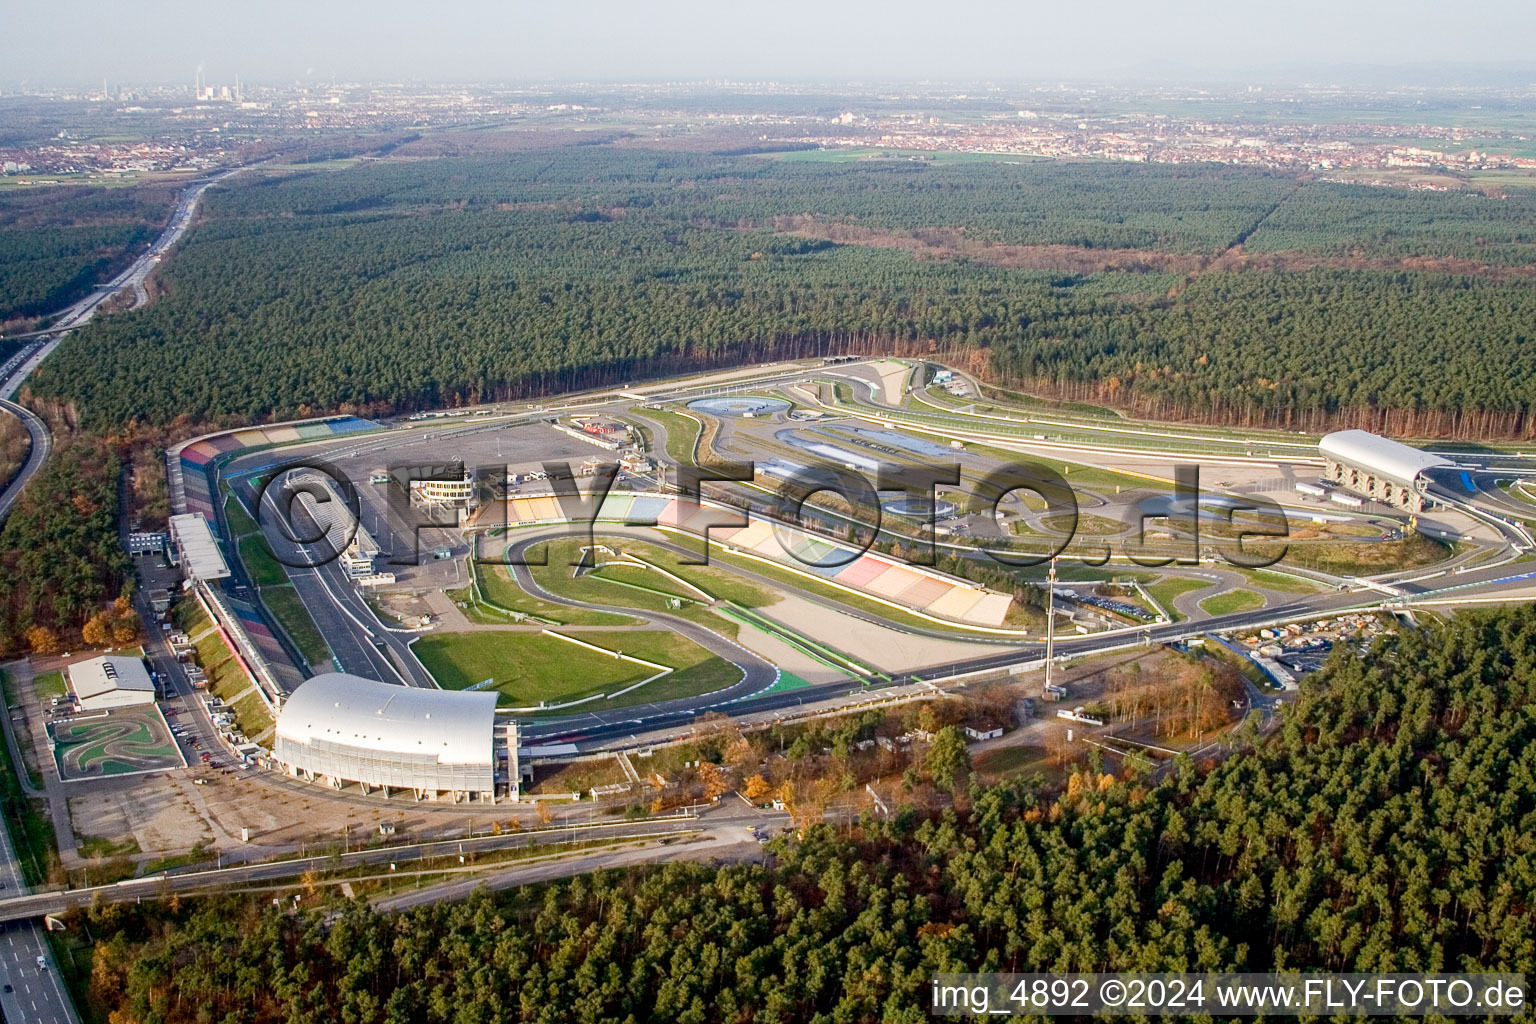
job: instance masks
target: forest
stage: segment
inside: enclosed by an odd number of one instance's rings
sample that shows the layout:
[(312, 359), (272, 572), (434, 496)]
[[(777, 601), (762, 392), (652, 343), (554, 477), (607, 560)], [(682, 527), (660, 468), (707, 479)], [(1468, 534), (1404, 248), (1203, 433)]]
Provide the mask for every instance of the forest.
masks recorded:
[(1341, 651), (1303, 689), (1274, 736), (1213, 761), (1180, 760), (1157, 777), (1082, 763), (1063, 786), (1048, 788), (1036, 777), (970, 789), (942, 813), (896, 808), (891, 818), (812, 827), (802, 841), (776, 840), (766, 865), (664, 867), (600, 874), (388, 914), (343, 901), (287, 913), (252, 895), (92, 908), (76, 925), (94, 936), (91, 994), (117, 1024), (388, 1022), (794, 1022), (926, 1022), (928, 978), (937, 971), (1262, 971), (1303, 968), (1344, 972), (1524, 970), (1536, 959), (1536, 720), (1536, 609), (1523, 607), (1465, 613), (1448, 622), (1382, 637), (1364, 659)]
[(51, 314), (89, 293), (98, 282), (107, 279), (130, 263), (136, 250), (151, 242), (169, 215), (175, 192), (167, 186), (96, 188), (82, 186), (13, 190), (0, 195), (0, 323)]
[[(14, 475), (24, 464), (30, 451), (30, 434), (20, 419), (8, 412), (0, 413), (0, 491), (9, 483)], [(1, 359), (4, 351), (0, 351)]]
[[(1536, 437), (1536, 361), (1530, 357), (1536, 195), (1507, 198), (1349, 186), (1231, 168), (1037, 162), (948, 165), (898, 160), (829, 164), (586, 146), (483, 157), (372, 163), (346, 170), (259, 176), (209, 192), (206, 215), (159, 277), (168, 294), (147, 308), (100, 320), (69, 338), (34, 382), (34, 395), (94, 431), (188, 420), (228, 424), (336, 409), (383, 412), (520, 397), (695, 368), (847, 351), (931, 354), (986, 369), (994, 379), (1052, 397), (1114, 405), (1150, 416), (1319, 429), (1348, 424), (1416, 435)], [(1081, 264), (1083, 253), (1121, 254), (1088, 273), (1039, 263)], [(1248, 250), (1291, 262), (1248, 264)]]
[(63, 643), (121, 593), (130, 568), (118, 536), (120, 458), (111, 447), (93, 438), (80, 438), (56, 450), (29, 484), (0, 529), (0, 652), (22, 650), (48, 655), (63, 650)]

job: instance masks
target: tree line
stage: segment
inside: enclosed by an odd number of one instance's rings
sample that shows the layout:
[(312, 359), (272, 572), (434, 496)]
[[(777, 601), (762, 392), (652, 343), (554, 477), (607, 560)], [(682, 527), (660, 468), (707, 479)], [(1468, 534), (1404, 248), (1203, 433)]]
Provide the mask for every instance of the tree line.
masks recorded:
[(106, 638), (126, 631), (133, 612), (124, 605), (117, 605), (108, 616), (95, 618), (115, 598), (123, 594), (131, 569), (118, 535), (120, 458), (110, 446), (93, 438), (80, 438), (56, 449), (22, 494), (0, 530), (0, 650), (54, 654), (85, 625), (103, 626)]
[(107, 188), (71, 187), (12, 190), (0, 195), (0, 322), (51, 315), (81, 297), (131, 262), (134, 251), (150, 242), (168, 217), (176, 192), (166, 185)]
[[(1418, 237), (1490, 238), (1519, 248), (1536, 216), (1523, 199), (1383, 198), (1356, 236), (1330, 221), (1335, 205), (1296, 198), (1296, 181), (1226, 168), (1147, 168), (1041, 164), (945, 167), (898, 161), (854, 168), (596, 147), (473, 159), (371, 164), (348, 171), (261, 178), (210, 192), (209, 215), (161, 275), (170, 294), (145, 309), (100, 320), (71, 336), (35, 380), (35, 393), (96, 431), (188, 419), (232, 423), (335, 409), (382, 412), (516, 398), (685, 370), (845, 351), (889, 351), (980, 363), (994, 378), (1055, 398), (1115, 405), (1149, 416), (1312, 429), (1349, 425), (1417, 435), (1532, 436), (1536, 365), (1528, 356), (1536, 283), (1525, 277), (1351, 269), (1069, 273), (1012, 268), (963, 259), (922, 259), (902, 250), (782, 235), (760, 227), (779, 215), (832, 215), (899, 228), (960, 224), (968, 233), (1032, 243), (1218, 251), (1239, 236), (1253, 246), (1276, 216), (1314, 225), (1321, 248), (1407, 220), (1423, 231), (1392, 228), (1393, 246), (1419, 252)], [(1440, 202), (1465, 205), (1466, 217), (1441, 216)], [(1346, 191), (1349, 210), (1369, 205), (1370, 196)]]

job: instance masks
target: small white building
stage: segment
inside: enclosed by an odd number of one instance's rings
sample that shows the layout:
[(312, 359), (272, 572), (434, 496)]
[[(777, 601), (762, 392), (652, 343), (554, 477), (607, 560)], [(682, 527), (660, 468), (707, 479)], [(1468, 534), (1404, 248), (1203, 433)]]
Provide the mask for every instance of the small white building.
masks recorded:
[(155, 688), (142, 659), (137, 657), (120, 657), (104, 656), (75, 664), (68, 669), (69, 685), (82, 709), (86, 711), (101, 711), (130, 706), (152, 704), (155, 699)]

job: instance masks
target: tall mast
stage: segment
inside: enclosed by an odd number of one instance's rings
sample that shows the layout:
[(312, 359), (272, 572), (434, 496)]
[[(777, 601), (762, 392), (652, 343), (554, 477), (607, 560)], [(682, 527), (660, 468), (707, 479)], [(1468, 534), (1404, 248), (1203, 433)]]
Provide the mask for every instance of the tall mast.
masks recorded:
[(1057, 559), (1053, 557), (1050, 563), (1047, 588), (1048, 593), (1046, 642), (1045, 687), (1048, 694), (1052, 679), (1052, 670), (1054, 658), (1054, 587), (1056, 580)]

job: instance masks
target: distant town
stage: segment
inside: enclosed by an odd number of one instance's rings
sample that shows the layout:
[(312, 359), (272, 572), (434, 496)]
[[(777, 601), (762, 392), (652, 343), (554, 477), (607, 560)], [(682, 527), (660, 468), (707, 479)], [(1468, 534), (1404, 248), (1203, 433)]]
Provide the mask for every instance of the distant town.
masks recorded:
[(961, 154), (1172, 164), (1211, 163), (1313, 173), (1326, 178), (1442, 190), (1457, 184), (1433, 175), (1491, 171), (1536, 171), (1536, 141), (1499, 117), (1527, 97), (1519, 90), (1488, 93), (1398, 90), (1381, 95), (1321, 86), (1267, 92), (1259, 85), (1216, 90), (1149, 88), (1143, 91), (1066, 85), (1008, 88), (853, 91), (770, 83), (731, 89), (715, 85), (541, 86), (326, 83), (252, 85), (233, 75), (216, 82), (199, 70), (185, 84), (146, 86), (103, 84), (97, 89), (0, 92), (0, 111), (27, 111), (36, 125), (69, 127), (0, 140), (0, 172), (14, 184), (45, 184), (49, 175), (113, 177), (158, 172), (197, 172), (249, 158), (251, 146), (314, 145), (334, 136), (495, 125), (526, 128), (582, 126), (624, 132), (636, 146), (650, 139), (693, 135), (726, 151), (818, 148), (920, 159)]

